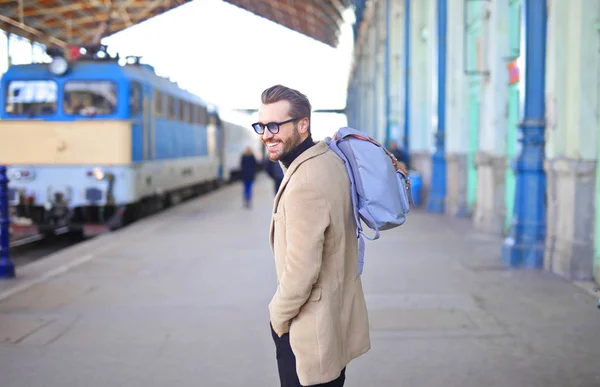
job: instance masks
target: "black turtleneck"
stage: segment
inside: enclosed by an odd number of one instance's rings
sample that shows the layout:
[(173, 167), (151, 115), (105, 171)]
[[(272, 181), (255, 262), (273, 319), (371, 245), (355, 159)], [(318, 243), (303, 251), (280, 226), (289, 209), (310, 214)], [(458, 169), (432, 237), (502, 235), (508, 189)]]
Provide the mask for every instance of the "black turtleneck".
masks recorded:
[(291, 164), (298, 156), (311, 147), (315, 145), (315, 144), (310, 135), (306, 139), (294, 148), (280, 159), (287, 169)]

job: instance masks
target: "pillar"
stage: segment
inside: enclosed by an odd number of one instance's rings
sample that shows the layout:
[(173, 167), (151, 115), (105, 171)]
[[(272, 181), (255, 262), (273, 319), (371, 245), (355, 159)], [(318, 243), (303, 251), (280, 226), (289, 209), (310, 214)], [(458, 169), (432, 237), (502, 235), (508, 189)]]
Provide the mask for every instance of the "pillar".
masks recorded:
[(409, 161), (409, 165), (411, 165), (410, 148), (410, 96), (411, 74), (410, 60), (411, 56), (411, 32), (411, 0), (404, 0), (404, 81), (404, 120), (402, 142), (404, 151)]
[(432, 174), (431, 193), (428, 202), (428, 211), (438, 213), (444, 211), (444, 204), (446, 193), (446, 175), (445, 142), (445, 126), (446, 78), (446, 50), (447, 38), (446, 34), (447, 18), (447, 4), (448, 0), (437, 0), (437, 45), (438, 49), (437, 62), (437, 128), (435, 135), (435, 151), (432, 157), (433, 170)]
[(509, 51), (507, 61), (507, 68), (509, 79), (508, 94), (506, 148), (507, 165), (505, 173), (505, 202), (506, 214), (504, 220), (504, 232), (508, 233), (510, 229), (514, 208), (516, 181), (515, 169), (514, 168), (518, 142), (517, 140), (518, 126), (521, 107), (521, 74), (523, 70), (523, 60), (521, 43), (522, 29), (522, 0), (509, 0), (509, 43)]
[(436, 0), (412, 0), (410, 12), (410, 53), (409, 57), (410, 69), (410, 78), (408, 118), (409, 130), (409, 143), (411, 162), (411, 167), (421, 174), (423, 183), (421, 199), (423, 203), (427, 202), (431, 185), (432, 168), (433, 130), (432, 120), (434, 108), (433, 86), (436, 78), (435, 55), (435, 39), (432, 39), (432, 31), (435, 31), (435, 18)]
[(384, 75), (384, 91), (385, 128), (384, 145), (389, 146), (391, 135), (391, 57), (391, 33), (390, 35), (391, 27), (391, 15), (390, 17), (391, 9), (391, 0), (384, 0), (385, 4), (384, 12), (385, 24), (385, 38)]
[(508, 0), (501, 1), (485, 2), (483, 10), (483, 34), (481, 42), (487, 73), (483, 75), (481, 87), (481, 117), (479, 135), (479, 149), (474, 160), (477, 170), (477, 201), (475, 206), (473, 220), (475, 227), (484, 231), (500, 235), (504, 234), (506, 213), (505, 204), (505, 178), (507, 165), (506, 148), (508, 85), (507, 61), (509, 49), (508, 26)]
[(373, 10), (373, 18), (369, 27), (369, 39), (367, 40), (369, 56), (368, 59), (368, 71), (366, 75), (366, 81), (370, 84), (369, 91), (369, 111), (367, 119), (368, 125), (365, 129), (371, 136), (375, 136), (376, 131), (379, 124), (379, 118), (377, 114), (377, 107), (378, 103), (377, 98), (377, 65), (376, 61), (377, 57), (377, 45), (376, 41), (377, 37), (376, 28), (373, 22), (376, 15), (375, 10)]
[(404, 67), (403, 62), (405, 58), (403, 39), (404, 19), (403, 9), (405, 0), (390, 0), (390, 10), (386, 17), (386, 24), (389, 20), (389, 39), (386, 45), (389, 69), (389, 102), (387, 107), (388, 111), (389, 123), (386, 141), (386, 146), (389, 146), (391, 141), (395, 141), (400, 147), (404, 138), (402, 130), (405, 121), (404, 100)]
[(446, 214), (454, 216), (467, 216), (467, 155), (469, 139), (467, 116), (467, 78), (464, 72), (464, 34), (464, 0), (448, 0), (448, 20), (453, 21), (448, 26), (447, 36), (448, 52), (455, 55), (448, 55), (447, 62), (447, 76), (446, 127), (447, 138), (446, 151), (447, 175), (447, 194), (444, 205)]
[(385, 55), (386, 47), (386, 26), (385, 22), (386, 4), (386, 0), (379, 0), (376, 4), (375, 17), (374, 21), (375, 29), (375, 36), (376, 54), (375, 58), (376, 70), (374, 74), (376, 87), (376, 108), (375, 112), (377, 119), (374, 134), (374, 138), (379, 142), (383, 144), (385, 143), (387, 121), (385, 104), (387, 99), (385, 86), (386, 76), (385, 66), (386, 59)]
[(513, 267), (524, 267), (541, 268), (544, 260), (544, 244), (546, 232), (546, 215), (545, 211), (546, 177), (543, 167), (545, 139), (544, 135), (545, 106), (544, 102), (546, 51), (546, 0), (524, 0), (525, 20), (525, 89), (524, 116), (520, 124), (520, 139), (521, 147), (516, 164), (516, 173), (517, 181), (516, 188), (515, 213), (510, 235), (505, 240), (502, 251), (503, 263)]
[(547, 222), (544, 267), (552, 272), (569, 279), (578, 280), (589, 280), (593, 278), (594, 268), (594, 240), (598, 233), (595, 221), (598, 213), (596, 179), (598, 128), (599, 88), (600, 55), (598, 51), (599, 38), (596, 25), (600, 9), (600, 2), (593, 0), (583, 0), (565, 3), (559, 0), (548, 0), (548, 20), (546, 94), (547, 124), (544, 168), (547, 178)]
[(487, 23), (484, 16), (484, 3), (480, 1), (465, 2), (466, 7), (464, 16), (466, 25), (465, 50), (464, 56), (465, 64), (465, 74), (467, 78), (467, 93), (468, 137), (467, 160), (467, 190), (466, 197), (467, 213), (472, 216), (475, 211), (477, 200), (478, 175), (475, 161), (479, 148), (479, 134), (481, 126), (481, 89), (482, 81), (489, 71), (481, 42), (484, 42), (484, 23)]
[(381, 122), (380, 118), (379, 109), (381, 103), (379, 77), (380, 73), (379, 56), (380, 50), (379, 50), (378, 12), (377, 1), (374, 5), (373, 17), (371, 27), (371, 35), (372, 33), (371, 45), (373, 54), (371, 59), (372, 63), (372, 70), (370, 74), (372, 85), (372, 112), (371, 119), (372, 121), (370, 134), (377, 140), (380, 122)]

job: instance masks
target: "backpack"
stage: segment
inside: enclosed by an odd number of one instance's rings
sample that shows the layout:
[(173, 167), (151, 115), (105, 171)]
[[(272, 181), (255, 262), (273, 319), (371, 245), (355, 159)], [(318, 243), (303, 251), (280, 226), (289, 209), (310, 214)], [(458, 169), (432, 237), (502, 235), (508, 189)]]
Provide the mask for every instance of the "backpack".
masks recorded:
[[(359, 241), (358, 274), (361, 275), (364, 263), (364, 252), (365, 248), (363, 236), (371, 241), (379, 238), (380, 232), (397, 227), (405, 223), (406, 218), (412, 199), (411, 185), (408, 173), (402, 164), (398, 162), (394, 155), (367, 134), (348, 127), (343, 127), (336, 132), (332, 138), (327, 137), (325, 141), (331, 150), (335, 153), (344, 161), (351, 185), (351, 196)], [(361, 220), (371, 229), (375, 231), (375, 236), (370, 238), (364, 234)]]

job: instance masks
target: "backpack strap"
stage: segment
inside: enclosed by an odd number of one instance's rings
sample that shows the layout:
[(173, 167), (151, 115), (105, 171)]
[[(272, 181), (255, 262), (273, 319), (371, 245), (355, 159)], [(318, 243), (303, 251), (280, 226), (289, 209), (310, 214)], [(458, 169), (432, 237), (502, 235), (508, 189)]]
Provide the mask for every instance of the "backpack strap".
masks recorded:
[(361, 234), (359, 234), (358, 260), (358, 275), (361, 275), (363, 270), (364, 262), (365, 244), (364, 239), (363, 239)]
[(364, 207), (360, 207), (358, 211), (361, 216), (365, 219), (372, 224), (375, 229), (375, 236), (372, 238), (367, 237), (362, 230), (362, 226), (361, 229), (361, 234), (365, 236), (365, 238), (366, 238), (372, 241), (378, 239), (380, 235), (380, 234), (379, 230), (375, 224), (375, 222), (371, 215)]
[(343, 153), (339, 148), (337, 144), (339, 140), (336, 135), (333, 139), (329, 138), (326, 139), (326, 142), (329, 146), (344, 162), (345, 167), (351, 184), (350, 190), (352, 203), (353, 212), (357, 227), (356, 230), (356, 236), (359, 237), (362, 232), (362, 227), (360, 221), (358, 210), (358, 204), (357, 191), (355, 185), (354, 176), (351, 169), (348, 161)]

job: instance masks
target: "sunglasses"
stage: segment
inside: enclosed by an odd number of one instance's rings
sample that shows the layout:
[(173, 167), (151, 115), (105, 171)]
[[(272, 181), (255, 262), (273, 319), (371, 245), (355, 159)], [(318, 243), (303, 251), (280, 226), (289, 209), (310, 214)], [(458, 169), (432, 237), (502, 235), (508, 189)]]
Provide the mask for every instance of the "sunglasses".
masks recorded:
[(290, 122), (292, 122), (300, 120), (300, 118), (294, 118), (281, 122), (270, 122), (266, 124), (263, 124), (259, 122), (252, 124), (252, 126), (255, 132), (260, 135), (264, 134), (265, 128), (265, 127), (273, 134), (277, 134), (279, 131), (280, 126)]

